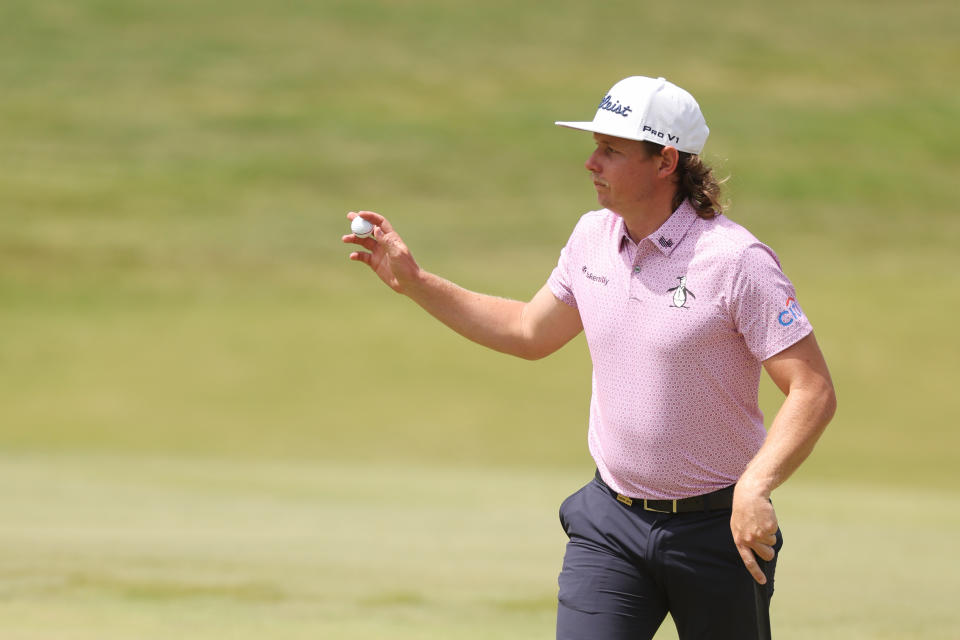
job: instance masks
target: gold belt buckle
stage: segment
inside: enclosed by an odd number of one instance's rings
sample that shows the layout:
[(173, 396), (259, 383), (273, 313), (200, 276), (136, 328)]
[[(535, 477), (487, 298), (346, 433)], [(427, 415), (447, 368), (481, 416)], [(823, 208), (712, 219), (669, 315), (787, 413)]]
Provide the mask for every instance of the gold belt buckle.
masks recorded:
[(653, 508), (648, 506), (648, 500), (644, 498), (643, 503), (643, 510), (647, 511), (659, 513), (677, 513), (677, 499), (672, 500), (672, 510), (664, 510)]

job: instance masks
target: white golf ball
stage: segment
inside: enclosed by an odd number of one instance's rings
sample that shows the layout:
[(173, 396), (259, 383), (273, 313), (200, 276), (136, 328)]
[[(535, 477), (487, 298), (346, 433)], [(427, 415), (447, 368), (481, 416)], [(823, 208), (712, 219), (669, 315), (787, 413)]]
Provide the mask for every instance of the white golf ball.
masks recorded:
[(357, 216), (351, 221), (351, 230), (356, 237), (365, 238), (371, 236), (374, 228), (374, 225), (361, 217)]

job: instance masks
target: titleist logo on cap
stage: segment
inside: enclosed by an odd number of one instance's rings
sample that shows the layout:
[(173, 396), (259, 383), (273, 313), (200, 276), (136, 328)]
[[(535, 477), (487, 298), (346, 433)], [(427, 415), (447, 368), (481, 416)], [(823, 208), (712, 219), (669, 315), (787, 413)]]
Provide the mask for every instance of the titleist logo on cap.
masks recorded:
[(694, 154), (701, 152), (710, 132), (698, 104), (690, 93), (661, 77), (631, 76), (618, 82), (606, 92), (596, 111), (592, 121), (556, 121), (557, 125), (630, 140), (646, 141), (673, 146), (679, 151)]
[(633, 109), (629, 106), (621, 105), (619, 101), (614, 102), (614, 101), (608, 93), (604, 98), (597, 109), (609, 111), (622, 116), (626, 118)]

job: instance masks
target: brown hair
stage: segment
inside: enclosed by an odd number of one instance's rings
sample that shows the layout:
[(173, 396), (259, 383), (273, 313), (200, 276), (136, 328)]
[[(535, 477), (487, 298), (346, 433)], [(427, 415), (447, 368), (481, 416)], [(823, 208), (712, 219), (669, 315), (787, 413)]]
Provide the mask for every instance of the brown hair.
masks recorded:
[[(717, 180), (713, 174), (713, 170), (702, 161), (699, 155), (679, 151), (679, 158), (676, 170), (677, 182), (677, 190), (673, 200), (674, 209), (678, 208), (685, 200), (689, 200), (699, 217), (706, 219), (710, 219), (723, 213), (724, 205), (720, 200), (721, 186), (727, 179)], [(656, 143), (644, 141), (644, 145), (650, 155), (660, 155), (665, 147)]]

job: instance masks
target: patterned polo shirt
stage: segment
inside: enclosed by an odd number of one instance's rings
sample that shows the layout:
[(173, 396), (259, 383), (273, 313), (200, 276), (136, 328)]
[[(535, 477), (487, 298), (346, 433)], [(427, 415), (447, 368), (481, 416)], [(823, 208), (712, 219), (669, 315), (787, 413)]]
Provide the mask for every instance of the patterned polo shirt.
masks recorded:
[(675, 499), (706, 493), (735, 483), (764, 441), (766, 433), (757, 399), (762, 362), (807, 336), (812, 329), (774, 252), (742, 227), (722, 215), (708, 221), (697, 216), (689, 202), (684, 202), (658, 230), (636, 243), (628, 236), (622, 217), (606, 209), (585, 213), (576, 226), (547, 282), (557, 299), (579, 310), (593, 364), (588, 447), (605, 482), (620, 493), (634, 498)]

